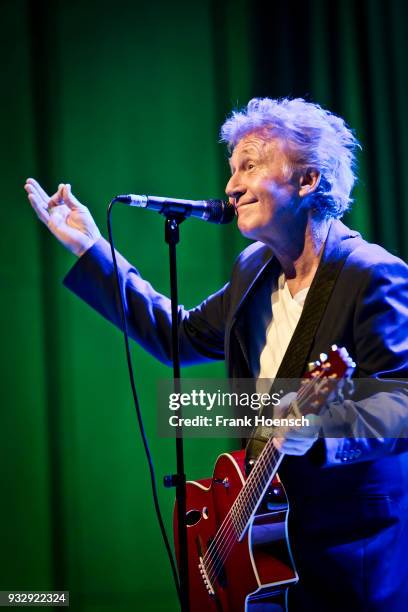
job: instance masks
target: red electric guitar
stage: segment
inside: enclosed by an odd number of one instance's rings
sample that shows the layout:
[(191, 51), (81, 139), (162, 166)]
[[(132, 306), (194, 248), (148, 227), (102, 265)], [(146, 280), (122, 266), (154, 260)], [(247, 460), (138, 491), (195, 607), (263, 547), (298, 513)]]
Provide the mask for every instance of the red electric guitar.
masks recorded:
[[(270, 603), (270, 610), (285, 611), (288, 587), (298, 580), (288, 541), (287, 524), (289, 507), (285, 491), (276, 472), (284, 456), (274, 446), (270, 437), (247, 478), (244, 465), (245, 450), (222, 454), (217, 460), (212, 478), (186, 483), (187, 508), (186, 517), (189, 572), (189, 599), (191, 612), (254, 612), (258, 609), (256, 605)], [(321, 362), (316, 362), (304, 377), (296, 398), (289, 409), (287, 414), (317, 413), (346, 377), (350, 377), (355, 365), (344, 348), (338, 349), (334, 344), (329, 355), (321, 355)], [(178, 558), (177, 506), (174, 515), (175, 547)]]

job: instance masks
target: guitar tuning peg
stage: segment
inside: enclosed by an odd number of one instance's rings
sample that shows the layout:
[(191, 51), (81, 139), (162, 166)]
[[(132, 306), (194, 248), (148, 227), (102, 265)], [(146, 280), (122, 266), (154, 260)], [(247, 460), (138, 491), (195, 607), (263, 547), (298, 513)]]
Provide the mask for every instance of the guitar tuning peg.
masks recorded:
[(315, 368), (320, 366), (321, 365), (320, 361), (316, 360), (308, 363), (307, 368), (308, 372), (312, 372)]
[(320, 357), (321, 362), (325, 362), (328, 358), (328, 355), (325, 353), (320, 353), (319, 357)]

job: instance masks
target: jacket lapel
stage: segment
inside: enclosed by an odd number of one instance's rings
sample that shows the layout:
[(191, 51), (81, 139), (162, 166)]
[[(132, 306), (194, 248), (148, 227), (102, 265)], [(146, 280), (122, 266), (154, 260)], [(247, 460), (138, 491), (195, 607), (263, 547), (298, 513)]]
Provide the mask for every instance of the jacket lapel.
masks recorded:
[(339, 274), (349, 253), (354, 247), (353, 239), (360, 235), (352, 231), (339, 221), (333, 221), (330, 228), (320, 263), (308, 293), (300, 319), (292, 337), (277, 374), (276, 378), (301, 378), (304, 374), (314, 338)]
[[(237, 355), (233, 354), (235, 342), (237, 342), (241, 353), (244, 359), (247, 371), (246, 376), (252, 376), (248, 351), (244, 312), (249, 298), (253, 298), (254, 294), (267, 275), (273, 273), (273, 268), (277, 266), (277, 262), (270, 250), (265, 247), (265, 251), (262, 253), (260, 262), (258, 259), (255, 269), (249, 269), (245, 273), (239, 299), (237, 300), (236, 304), (227, 333), (229, 338), (228, 345), (228, 354), (227, 363), (235, 362), (235, 367), (237, 364)], [(237, 375), (236, 370), (229, 367), (230, 375)], [(237, 376), (244, 377), (241, 371)]]
[[(332, 220), (321, 261), (307, 296), (302, 314), (277, 374), (277, 378), (299, 378), (303, 376), (314, 337), (339, 273), (349, 253), (354, 247), (355, 242), (353, 239), (360, 236), (357, 232), (351, 230), (338, 220)], [(232, 311), (231, 319), (226, 331), (227, 345), (227, 360), (230, 376), (245, 376), (241, 373), (237, 373), (237, 364), (240, 360), (234, 352), (239, 348), (246, 366), (246, 376), (252, 376), (248, 351), (244, 312), (250, 298), (269, 274), (277, 275), (280, 269), (278, 262), (269, 249), (265, 246), (257, 257), (249, 255), (248, 260), (244, 262), (245, 269), (237, 268), (239, 277), (235, 280), (239, 285), (239, 290)]]
[[(300, 319), (292, 337), (275, 379), (301, 378), (304, 374), (314, 338), (338, 276), (349, 254), (353, 250), (355, 243), (355, 238), (359, 237), (358, 233), (350, 230), (338, 220), (332, 222), (319, 266), (308, 293)], [(246, 462), (247, 470), (250, 469), (251, 462), (259, 456), (267, 439), (260, 428), (255, 429), (247, 443), (246, 452)]]

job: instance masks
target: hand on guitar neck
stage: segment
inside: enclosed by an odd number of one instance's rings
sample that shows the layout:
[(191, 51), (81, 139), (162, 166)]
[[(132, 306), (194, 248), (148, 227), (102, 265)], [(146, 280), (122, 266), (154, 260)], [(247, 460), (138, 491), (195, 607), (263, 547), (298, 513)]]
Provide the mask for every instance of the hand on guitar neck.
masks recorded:
[[(298, 578), (287, 539), (288, 500), (277, 473), (284, 454), (301, 455), (307, 452), (317, 438), (320, 427), (318, 415), (347, 377), (351, 375), (355, 365), (345, 350), (333, 346), (328, 356), (324, 355), (306, 373), (296, 394), (288, 394), (281, 399), (279, 410), (273, 413), (276, 418), (305, 416), (310, 421), (308, 426), (271, 430), (267, 441), (248, 475), (246, 471), (244, 450), (222, 454), (217, 460), (212, 478), (197, 482), (186, 482), (186, 517), (189, 563), (189, 603), (191, 612), (235, 612), (254, 610), (259, 603), (273, 610), (286, 610), (287, 590)], [(178, 509), (176, 505), (174, 516), (174, 530), (178, 534)], [(178, 559), (178, 538), (175, 537), (175, 546)]]
[[(319, 432), (321, 425), (321, 418), (317, 415), (312, 413), (304, 415), (308, 422), (308, 425), (298, 426), (284, 426), (277, 428), (273, 438), (273, 444), (276, 449), (283, 454), (296, 455), (298, 456), (303, 455), (308, 451), (318, 438)], [(286, 395), (282, 398), (279, 405), (274, 408), (274, 418), (281, 419), (290, 416), (297, 417), (293, 412), (297, 396), (294, 392)]]

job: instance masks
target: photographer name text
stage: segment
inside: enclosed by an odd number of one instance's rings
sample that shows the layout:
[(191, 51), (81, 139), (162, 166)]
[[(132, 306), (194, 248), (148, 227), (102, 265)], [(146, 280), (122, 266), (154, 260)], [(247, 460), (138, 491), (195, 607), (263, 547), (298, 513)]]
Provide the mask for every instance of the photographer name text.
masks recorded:
[(169, 416), (169, 426), (177, 428), (183, 427), (188, 428), (214, 427), (227, 428), (250, 428), (254, 427), (277, 428), (307, 427), (310, 425), (308, 417), (303, 416), (296, 418), (270, 418), (262, 415), (248, 416), (233, 418), (227, 418), (220, 415), (213, 417), (199, 415), (189, 418), (176, 415)]

